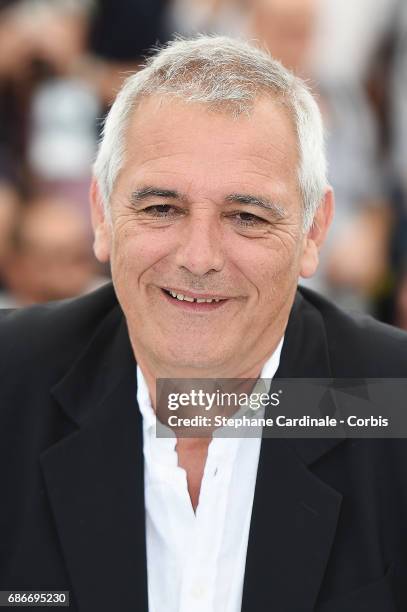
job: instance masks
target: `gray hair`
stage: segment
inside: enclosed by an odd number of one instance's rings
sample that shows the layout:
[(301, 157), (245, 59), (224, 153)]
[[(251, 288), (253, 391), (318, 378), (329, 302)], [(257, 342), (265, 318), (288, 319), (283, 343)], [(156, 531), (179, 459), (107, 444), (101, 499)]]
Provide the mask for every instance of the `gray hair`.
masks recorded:
[(237, 116), (242, 113), (249, 113), (259, 95), (265, 95), (286, 105), (293, 117), (298, 139), (299, 166), (298, 171), (299, 187), (303, 203), (304, 230), (311, 228), (315, 212), (323, 197), (327, 184), (327, 176), (322, 119), (317, 103), (304, 82), (289, 71), (264, 51), (245, 42), (227, 37), (201, 35), (192, 39), (177, 38), (152, 56), (143, 69), (127, 78), (116, 98), (105, 121), (103, 132), (94, 166), (94, 175), (98, 183), (106, 213), (110, 214), (109, 203), (116, 179), (124, 162), (126, 129), (138, 102), (144, 97), (156, 94), (177, 96), (188, 102), (198, 102), (207, 104), (214, 108), (225, 109)]

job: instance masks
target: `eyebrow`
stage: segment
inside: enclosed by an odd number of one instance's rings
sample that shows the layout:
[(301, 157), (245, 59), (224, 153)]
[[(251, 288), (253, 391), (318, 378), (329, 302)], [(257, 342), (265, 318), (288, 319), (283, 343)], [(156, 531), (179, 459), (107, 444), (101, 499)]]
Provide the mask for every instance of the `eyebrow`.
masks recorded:
[[(265, 197), (238, 193), (234, 193), (226, 196), (225, 201), (244, 205), (256, 206), (270, 211), (279, 220), (284, 220), (287, 216), (287, 212), (284, 206)], [(155, 197), (166, 199), (173, 199), (183, 201), (187, 200), (186, 196), (175, 190), (160, 188), (151, 186), (147, 186), (133, 191), (131, 195), (131, 203), (138, 203), (150, 198)]]
[(236, 194), (231, 194), (226, 197), (226, 202), (234, 202), (245, 205), (250, 205), (259, 207), (270, 211), (274, 214), (277, 219), (281, 220), (287, 218), (287, 212), (284, 206), (265, 197), (258, 196), (254, 196), (249, 194), (244, 194), (234, 193)]
[(141, 188), (134, 191), (131, 195), (131, 199), (132, 203), (137, 203), (149, 198), (154, 197), (172, 199), (184, 200), (185, 198), (178, 192), (174, 190), (163, 189), (149, 186), (147, 187)]

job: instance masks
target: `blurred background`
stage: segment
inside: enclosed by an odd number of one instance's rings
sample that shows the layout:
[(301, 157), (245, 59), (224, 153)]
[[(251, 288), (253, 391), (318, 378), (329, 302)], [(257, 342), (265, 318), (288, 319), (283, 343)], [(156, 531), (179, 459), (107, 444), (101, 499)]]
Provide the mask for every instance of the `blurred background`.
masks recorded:
[(152, 45), (168, 41), (176, 33), (188, 35), (198, 32), (220, 33), (247, 38), (266, 48), (288, 67), (307, 80), (317, 96), (326, 125), (329, 176), (336, 193), (336, 218), (316, 277), (307, 283), (344, 306), (361, 310), (407, 330), (407, 0), (310, 0), (0, 0), (0, 307), (12, 307), (80, 295), (109, 280), (109, 270), (99, 266), (92, 255), (88, 197), (91, 167), (103, 119), (126, 73), (138, 69)]

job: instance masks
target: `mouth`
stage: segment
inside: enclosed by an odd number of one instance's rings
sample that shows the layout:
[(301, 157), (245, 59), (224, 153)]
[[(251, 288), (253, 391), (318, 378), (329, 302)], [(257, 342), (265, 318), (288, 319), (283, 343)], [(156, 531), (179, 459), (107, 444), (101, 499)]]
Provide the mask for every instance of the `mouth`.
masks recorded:
[(191, 311), (202, 312), (206, 312), (224, 307), (230, 300), (230, 298), (214, 295), (193, 293), (189, 291), (188, 292), (173, 289), (161, 288), (161, 291), (166, 300), (176, 307)]

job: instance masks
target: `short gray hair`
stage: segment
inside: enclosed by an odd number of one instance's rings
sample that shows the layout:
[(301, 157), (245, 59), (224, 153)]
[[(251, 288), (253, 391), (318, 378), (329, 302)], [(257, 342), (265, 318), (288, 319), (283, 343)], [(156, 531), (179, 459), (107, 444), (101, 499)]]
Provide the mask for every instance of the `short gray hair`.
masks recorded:
[(130, 118), (140, 100), (144, 97), (156, 94), (177, 96), (188, 102), (198, 102), (208, 104), (213, 108), (226, 109), (236, 115), (250, 112), (259, 94), (277, 99), (287, 106), (293, 118), (298, 139), (299, 166), (298, 171), (299, 187), (303, 203), (304, 230), (311, 228), (315, 212), (323, 197), (327, 184), (327, 173), (322, 120), (318, 106), (307, 85), (264, 51), (246, 42), (227, 37), (200, 35), (191, 39), (177, 38), (155, 53), (148, 61), (144, 68), (126, 79), (107, 116), (94, 167), (94, 175), (98, 183), (105, 210), (109, 214), (109, 203), (116, 179), (124, 162), (126, 133)]

